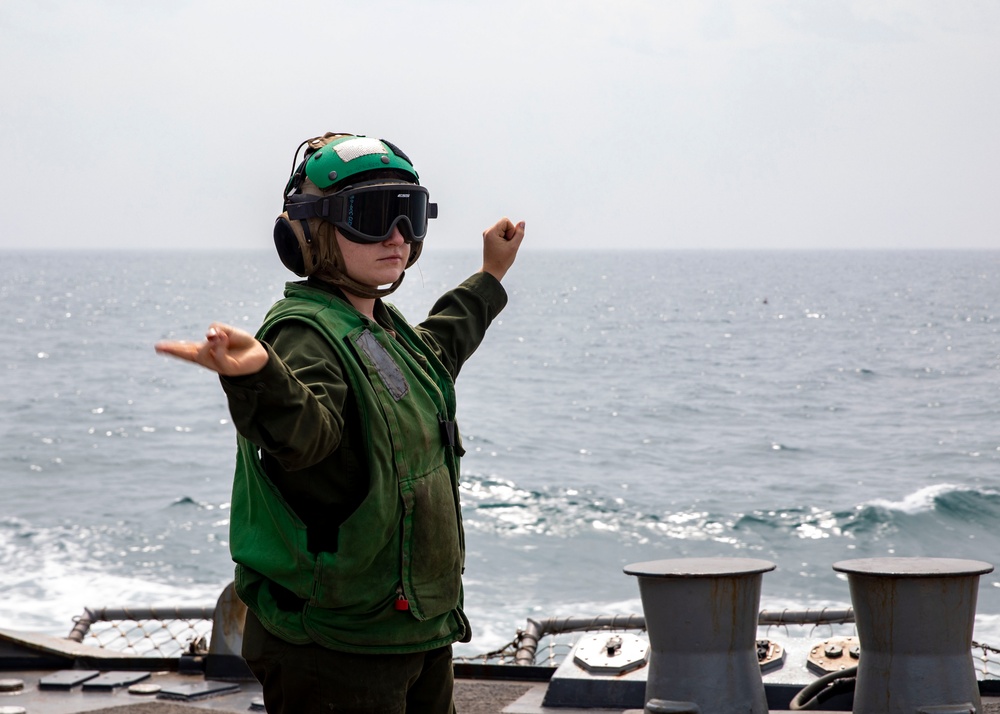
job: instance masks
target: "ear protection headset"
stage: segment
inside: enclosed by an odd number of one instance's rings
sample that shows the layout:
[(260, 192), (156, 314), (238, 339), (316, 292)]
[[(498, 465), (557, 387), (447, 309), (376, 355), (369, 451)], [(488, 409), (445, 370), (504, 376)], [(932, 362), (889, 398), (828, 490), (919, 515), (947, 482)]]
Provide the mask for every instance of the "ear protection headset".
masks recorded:
[(312, 238), (307, 220), (291, 222), (288, 218), (287, 213), (282, 213), (276, 220), (273, 231), (273, 239), (281, 262), (291, 271), (301, 277), (306, 277), (314, 272), (316, 268), (312, 246)]

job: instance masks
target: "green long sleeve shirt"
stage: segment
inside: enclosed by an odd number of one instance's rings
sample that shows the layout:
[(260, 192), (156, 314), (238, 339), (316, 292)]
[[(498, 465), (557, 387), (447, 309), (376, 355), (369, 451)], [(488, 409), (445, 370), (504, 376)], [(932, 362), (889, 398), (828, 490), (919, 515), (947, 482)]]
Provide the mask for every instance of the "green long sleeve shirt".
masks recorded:
[[(345, 379), (343, 367), (322, 335), (305, 325), (294, 323), (280, 325), (263, 339), (270, 358), (266, 366), (257, 374), (235, 378), (221, 378), (237, 432), (260, 448), (265, 471), (301, 520), (307, 525), (309, 551), (336, 552), (338, 527), (364, 498), (368, 488), (368, 454), (364, 453), (358, 412)], [(479, 272), (442, 296), (433, 306), (427, 318), (415, 328), (454, 378), (481, 342), (490, 323), (507, 303), (506, 291), (493, 276)], [(378, 300), (375, 311), (376, 322), (388, 327), (387, 308)], [(337, 289), (315, 280), (309, 285), (338, 295)]]

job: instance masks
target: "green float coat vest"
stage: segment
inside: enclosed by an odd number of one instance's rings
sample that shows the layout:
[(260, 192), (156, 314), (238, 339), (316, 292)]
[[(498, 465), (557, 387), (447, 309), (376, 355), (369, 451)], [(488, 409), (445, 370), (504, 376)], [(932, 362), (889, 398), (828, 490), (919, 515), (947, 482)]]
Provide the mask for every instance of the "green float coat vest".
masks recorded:
[[(389, 307), (395, 337), (336, 297), (302, 284), (288, 283), (284, 299), (271, 308), (257, 336), (263, 336), (280, 321), (300, 320), (322, 333), (339, 359), (359, 409), (371, 487), (361, 504), (339, 527), (337, 552), (311, 553), (307, 547), (306, 528), (265, 473), (256, 446), (240, 436), (232, 504), (230, 537), (238, 593), (271, 632), (292, 643), (316, 642), (334, 649), (358, 652), (399, 652), (427, 650), (468, 636), (469, 625), (461, 609), (464, 542), (459, 501), (459, 471), (454, 436), (455, 398), (453, 379), (435, 355), (394, 308)], [(278, 584), (305, 602), (300, 612), (281, 609), (268, 581)]]

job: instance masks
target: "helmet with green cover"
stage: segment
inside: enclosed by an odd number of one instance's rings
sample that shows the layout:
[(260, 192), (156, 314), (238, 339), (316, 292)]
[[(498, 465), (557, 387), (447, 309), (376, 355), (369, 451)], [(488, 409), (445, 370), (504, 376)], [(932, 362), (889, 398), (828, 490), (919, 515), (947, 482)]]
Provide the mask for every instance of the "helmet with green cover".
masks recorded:
[[(356, 183), (380, 174), (387, 175), (391, 172), (397, 172), (401, 180), (419, 184), (419, 177), (408, 157), (397, 147), (387, 141), (363, 136), (328, 134), (323, 137), (311, 140), (307, 144), (318, 148), (306, 151), (305, 159), (300, 166), (302, 173), (317, 188), (324, 191), (351, 183)], [(297, 170), (290, 179), (289, 188), (297, 188), (290, 185), (301, 175)]]

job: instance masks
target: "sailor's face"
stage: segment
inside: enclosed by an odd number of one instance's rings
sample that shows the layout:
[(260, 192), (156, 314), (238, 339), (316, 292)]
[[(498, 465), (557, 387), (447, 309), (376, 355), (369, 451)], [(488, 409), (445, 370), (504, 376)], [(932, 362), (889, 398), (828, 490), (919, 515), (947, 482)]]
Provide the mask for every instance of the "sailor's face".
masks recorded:
[(398, 279), (405, 269), (410, 253), (410, 244), (405, 241), (398, 227), (394, 227), (391, 236), (380, 243), (358, 243), (348, 240), (338, 229), (335, 234), (344, 260), (347, 275), (362, 284), (373, 288), (392, 284)]

